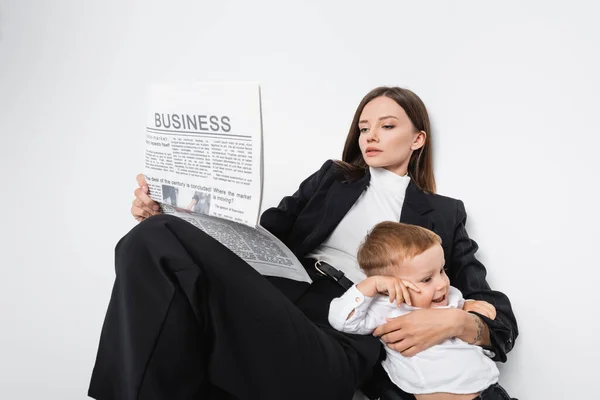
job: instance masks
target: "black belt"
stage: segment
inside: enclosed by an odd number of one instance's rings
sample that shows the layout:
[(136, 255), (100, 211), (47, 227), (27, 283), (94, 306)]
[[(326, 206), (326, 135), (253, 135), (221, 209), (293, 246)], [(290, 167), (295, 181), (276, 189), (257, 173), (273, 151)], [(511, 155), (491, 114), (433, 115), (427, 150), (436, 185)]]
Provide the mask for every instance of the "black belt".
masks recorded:
[(315, 261), (315, 268), (320, 275), (327, 276), (337, 282), (342, 287), (347, 290), (355, 284), (345, 276), (344, 273), (327, 263), (322, 261)]

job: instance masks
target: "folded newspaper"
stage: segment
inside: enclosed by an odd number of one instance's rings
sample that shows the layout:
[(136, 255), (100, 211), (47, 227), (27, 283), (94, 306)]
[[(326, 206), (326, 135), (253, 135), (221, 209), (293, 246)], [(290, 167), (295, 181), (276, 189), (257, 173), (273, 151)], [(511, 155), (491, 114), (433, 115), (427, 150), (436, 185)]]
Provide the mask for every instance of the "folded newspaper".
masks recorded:
[(310, 282), (308, 274), (294, 254), (278, 239), (258, 224), (262, 195), (263, 163), (260, 88), (257, 83), (200, 83), (186, 86), (155, 86), (150, 89), (146, 130), (145, 176), (148, 184), (150, 197), (161, 205), (163, 212), (184, 219), (213, 237), (232, 251), (262, 274)]

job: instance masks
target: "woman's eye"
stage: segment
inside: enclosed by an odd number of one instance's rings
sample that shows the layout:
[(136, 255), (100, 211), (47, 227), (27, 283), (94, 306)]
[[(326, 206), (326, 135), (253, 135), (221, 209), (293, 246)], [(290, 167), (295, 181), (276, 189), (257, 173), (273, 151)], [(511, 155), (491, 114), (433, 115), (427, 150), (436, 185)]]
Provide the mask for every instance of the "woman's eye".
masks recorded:
[(393, 129), (394, 127), (394, 125), (383, 125), (383, 128), (386, 129)]
[(369, 128), (359, 128), (359, 133), (365, 133), (368, 129)]

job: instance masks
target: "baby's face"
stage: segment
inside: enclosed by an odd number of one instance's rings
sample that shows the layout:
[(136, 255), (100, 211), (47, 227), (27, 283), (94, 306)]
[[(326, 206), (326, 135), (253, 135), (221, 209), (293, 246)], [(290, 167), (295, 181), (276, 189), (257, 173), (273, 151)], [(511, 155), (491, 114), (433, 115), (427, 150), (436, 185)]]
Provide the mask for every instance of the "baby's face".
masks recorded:
[(428, 308), (446, 306), (448, 305), (449, 284), (449, 279), (444, 270), (445, 263), (443, 249), (441, 245), (437, 244), (410, 260), (406, 260), (402, 265), (397, 268), (395, 275), (402, 279), (407, 280), (415, 284), (422, 291), (419, 293), (409, 289), (413, 307)]

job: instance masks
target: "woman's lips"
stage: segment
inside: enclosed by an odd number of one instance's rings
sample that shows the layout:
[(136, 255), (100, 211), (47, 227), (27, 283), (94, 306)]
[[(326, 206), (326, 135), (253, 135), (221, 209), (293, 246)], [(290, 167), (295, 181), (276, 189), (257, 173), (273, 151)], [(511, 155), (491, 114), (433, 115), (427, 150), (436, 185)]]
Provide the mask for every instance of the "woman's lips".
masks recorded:
[(365, 153), (366, 156), (369, 157), (375, 156), (381, 153), (381, 151), (379, 150), (367, 150)]

